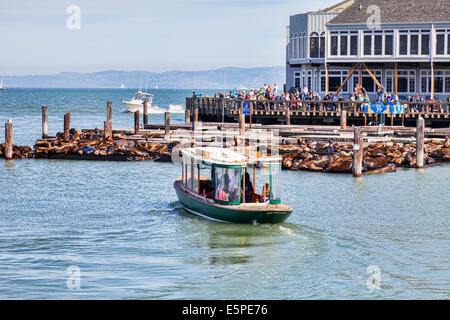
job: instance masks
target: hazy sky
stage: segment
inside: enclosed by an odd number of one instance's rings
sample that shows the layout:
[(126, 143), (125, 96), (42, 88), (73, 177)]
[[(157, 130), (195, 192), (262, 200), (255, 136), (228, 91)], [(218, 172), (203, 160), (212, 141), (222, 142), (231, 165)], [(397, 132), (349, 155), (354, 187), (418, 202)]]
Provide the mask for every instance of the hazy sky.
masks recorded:
[[(143, 1), (137, 0), (119, 1), (87, 0), (0, 0), (0, 75), (46, 74), (64, 71), (83, 72), (92, 72), (106, 70), (142, 70), (158, 72), (173, 70), (202, 70), (219, 68), (227, 66), (245, 67), (284, 66), (286, 33), (290, 15), (323, 8), (336, 4), (339, 0), (320, 0), (312, 1), (290, 0), (188, 0)], [(70, 15), (66, 11), (70, 5), (77, 5), (81, 10), (80, 30), (69, 30), (66, 23)]]

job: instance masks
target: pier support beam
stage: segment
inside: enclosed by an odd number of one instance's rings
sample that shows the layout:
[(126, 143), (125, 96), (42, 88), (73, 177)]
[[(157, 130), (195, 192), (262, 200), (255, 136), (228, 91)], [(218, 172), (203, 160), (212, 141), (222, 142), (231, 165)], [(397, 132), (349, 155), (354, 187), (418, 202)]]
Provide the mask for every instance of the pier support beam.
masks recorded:
[(144, 125), (148, 124), (148, 102), (146, 99), (143, 103), (143, 123)]
[(290, 116), (290, 110), (289, 106), (287, 106), (285, 107), (286, 119), (286, 125), (291, 125)]
[(190, 109), (186, 108), (185, 113), (185, 124), (188, 125), (191, 123), (191, 113)]
[(194, 111), (193, 119), (192, 124), (192, 130), (195, 131), (198, 129), (198, 108), (195, 108)]
[(416, 133), (416, 167), (419, 168), (423, 168), (424, 164), (424, 135), (425, 123), (423, 118), (419, 117), (417, 120)]
[(64, 140), (67, 141), (69, 140), (70, 122), (70, 112), (69, 112), (64, 115)]
[(107, 104), (107, 120), (105, 121), (112, 121), (112, 102), (108, 101)]
[(165, 140), (168, 140), (170, 137), (170, 112), (165, 112)]
[(140, 133), (140, 112), (138, 109), (134, 114), (134, 133), (135, 135), (139, 135)]
[(355, 127), (354, 130), (354, 138), (353, 153), (353, 157), (352, 172), (354, 177), (360, 177), (362, 174), (363, 149), (364, 145), (364, 139), (362, 130), (359, 128)]
[(104, 139), (107, 140), (112, 140), (112, 121), (104, 121)]
[(346, 129), (347, 125), (347, 111), (341, 109), (340, 114), (340, 127), (342, 130)]
[(42, 139), (46, 139), (48, 136), (48, 107), (46, 106), (42, 106)]
[(8, 161), (13, 159), (13, 123), (10, 121), (9, 121), (5, 123), (5, 159)]
[(245, 137), (245, 115), (242, 113), (240, 113), (239, 116), (239, 123), (240, 135), (241, 137)]

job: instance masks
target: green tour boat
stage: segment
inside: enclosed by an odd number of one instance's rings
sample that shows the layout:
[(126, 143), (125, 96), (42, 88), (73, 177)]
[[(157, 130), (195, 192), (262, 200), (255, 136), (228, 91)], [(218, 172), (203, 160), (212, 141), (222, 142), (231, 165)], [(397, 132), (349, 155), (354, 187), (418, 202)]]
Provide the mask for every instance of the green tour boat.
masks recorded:
[[(281, 165), (281, 156), (272, 156), (260, 157), (259, 152), (243, 154), (228, 148), (210, 147), (199, 147), (181, 149), (182, 159), (182, 176), (174, 182), (174, 188), (180, 202), (187, 211), (206, 218), (219, 221), (234, 223), (279, 223), (285, 221), (293, 211), (291, 207), (281, 203), (281, 187), (280, 183)], [(256, 172), (263, 175), (258, 180), (261, 185), (261, 194), (256, 193)], [(249, 176), (252, 170), (253, 178)], [(202, 172), (208, 175), (202, 176)]]

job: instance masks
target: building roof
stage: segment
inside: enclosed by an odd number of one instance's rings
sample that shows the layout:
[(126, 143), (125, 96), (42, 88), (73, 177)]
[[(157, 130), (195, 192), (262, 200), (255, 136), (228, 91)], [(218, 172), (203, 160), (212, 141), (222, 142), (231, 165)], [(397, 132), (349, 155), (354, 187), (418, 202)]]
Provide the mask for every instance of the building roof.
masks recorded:
[(342, 12), (352, 4), (356, 1), (354, 0), (344, 0), (332, 6), (322, 10), (319, 12), (326, 13), (338, 13)]
[(340, 14), (328, 23), (332, 25), (349, 24), (367, 24), (369, 17), (374, 13), (368, 11), (369, 6), (378, 6), (380, 9), (380, 24), (395, 23), (423, 23), (450, 22), (450, 5), (449, 0), (362, 0), (357, 0)]

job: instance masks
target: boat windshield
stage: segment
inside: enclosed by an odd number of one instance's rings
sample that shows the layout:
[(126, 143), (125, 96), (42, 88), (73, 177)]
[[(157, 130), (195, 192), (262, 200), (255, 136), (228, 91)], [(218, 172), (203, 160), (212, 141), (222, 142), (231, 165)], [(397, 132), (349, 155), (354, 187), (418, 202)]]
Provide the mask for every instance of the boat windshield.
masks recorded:
[(269, 167), (269, 171), (270, 191), (270, 203), (273, 204), (280, 204), (281, 202), (281, 165), (279, 164), (271, 164)]
[(239, 167), (215, 167), (215, 184), (217, 187), (215, 191), (215, 201), (220, 203), (233, 204), (240, 204), (240, 192), (241, 188), (240, 186), (241, 168)]

